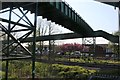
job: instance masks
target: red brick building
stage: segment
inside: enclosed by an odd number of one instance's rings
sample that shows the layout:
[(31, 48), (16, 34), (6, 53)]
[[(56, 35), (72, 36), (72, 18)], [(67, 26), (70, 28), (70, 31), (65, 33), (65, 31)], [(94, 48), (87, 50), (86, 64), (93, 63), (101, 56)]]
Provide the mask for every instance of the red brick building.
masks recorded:
[[(95, 48), (94, 50), (94, 45), (89, 45), (89, 52), (94, 54), (95, 55), (93, 56), (104, 57), (106, 55), (106, 51), (108, 51), (108, 45), (109, 44), (97, 44), (96, 43)], [(112, 52), (110, 49), (109, 50), (110, 51)], [(96, 53), (94, 53), (94, 52), (95, 52)]]

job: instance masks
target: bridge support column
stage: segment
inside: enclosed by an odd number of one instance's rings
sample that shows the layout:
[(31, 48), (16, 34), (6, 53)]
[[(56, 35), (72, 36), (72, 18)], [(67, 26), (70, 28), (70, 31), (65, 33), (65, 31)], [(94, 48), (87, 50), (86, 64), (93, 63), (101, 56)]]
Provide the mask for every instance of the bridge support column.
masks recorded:
[[(84, 47), (86, 46), (90, 46), (88, 47), (93, 46), (93, 50), (91, 51), (94, 55), (95, 54), (96, 42), (96, 37), (92, 37), (94, 38), (82, 38), (82, 42), (83, 50), (84, 52)], [(90, 49), (89, 52), (90, 53)], [(91, 54), (89, 54), (89, 55), (90, 55)]]
[(37, 20), (37, 16), (38, 6), (38, 2), (36, 2), (35, 5), (35, 11), (34, 20), (34, 24), (33, 37), (33, 48), (32, 61), (32, 80), (36, 79), (35, 78), (35, 58), (36, 46), (36, 32)]
[[(119, 33), (117, 33), (120, 34), (120, 0), (118, 3), (119, 7), (118, 5), (118, 13), (119, 19), (118, 17), (119, 26), (118, 24), (119, 29), (119, 31), (118, 29)], [(119, 39), (118, 48), (118, 60), (120, 60), (120, 35), (119, 35)], [(117, 73), (120, 74), (120, 72)], [(118, 69), (120, 69), (119, 67)]]
[[(8, 32), (9, 34), (7, 36), (7, 45), (11, 44), (10, 43), (9, 40), (10, 42), (10, 35), (9, 37), (10, 32), (11, 24), (10, 24), (12, 12), (12, 7), (10, 7), (9, 17), (8, 28)], [(5, 79), (8, 80), (8, 71), (9, 61), (7, 59), (6, 64), (6, 68), (5, 75)], [(10, 55), (9, 50), (9, 45), (7, 48), (7, 52), (6, 56), (9, 57), (9, 53)]]
[[(9, 26), (4, 26), (1, 22), (0, 25), (1, 30), (2, 28), (2, 33), (3, 31), (6, 36), (6, 34), (8, 35), (7, 38), (7, 45), (5, 45), (2, 43), (4, 46), (3, 45), (2, 50), (0, 50), (0, 52), (2, 51), (3, 52), (2, 56), (5, 56), (1, 59), (6, 60), (6, 69), (5, 80), (8, 80), (8, 67), (9, 65), (8, 60), (13, 60), (24, 59), (28, 59), (28, 56), (30, 60), (32, 56), (32, 79), (34, 80), (35, 76), (35, 54), (36, 44), (35, 46), (36, 40), (36, 30), (37, 16), (37, 3), (33, 3), (36, 4), (35, 6), (36, 10), (34, 20), (34, 26), (32, 23), (28, 17), (27, 18), (27, 13), (30, 11), (26, 10), (28, 11), (24, 11), (21, 7), (18, 7), (14, 8), (13, 6), (9, 8), (11, 9), (9, 10), (8, 9), (6, 10), (1, 11), (1, 13), (4, 13), (9, 11), (9, 17), (8, 19), (2, 19), (1, 21), (9, 24), (7, 25)], [(32, 50), (33, 49), (32, 51), (34, 52), (30, 52), (30, 50), (29, 50), (20, 42), (23, 41), (31, 34), (32, 34), (32, 32), (34, 33), (33, 38), (34, 36), (32, 43), (33, 41), (33, 46)], [(10, 15), (12, 15), (12, 13), (14, 13), (14, 17), (19, 17), (19, 19), (18, 20), (14, 20), (10, 18), (14, 18)], [(22, 53), (21, 53), (18, 53), (21, 51), (16, 52), (18, 51), (15, 51), (18, 47), (23, 50), (22, 52)], [(14, 56), (14, 57), (10, 55), (14, 54), (18, 54), (17, 53), (21, 55), (18, 55), (21, 57)], [(16, 12), (13, 10), (16, 9), (22, 14), (20, 15)], [(26, 23), (27, 23), (27, 25), (19, 22), (22, 20)], [(14, 32), (16, 34), (20, 34), (20, 35), (16, 37), (13, 33)], [(32, 4), (26, 5), (26, 4), (22, 6), (28, 6)], [(24, 34), (24, 31), (28, 31), (26, 32)], [(3, 36), (5, 35), (1, 36), (1, 37), (5, 37)], [(26, 54), (22, 54), (23, 52), (24, 53)], [(21, 33), (22, 31), (22, 35)]]

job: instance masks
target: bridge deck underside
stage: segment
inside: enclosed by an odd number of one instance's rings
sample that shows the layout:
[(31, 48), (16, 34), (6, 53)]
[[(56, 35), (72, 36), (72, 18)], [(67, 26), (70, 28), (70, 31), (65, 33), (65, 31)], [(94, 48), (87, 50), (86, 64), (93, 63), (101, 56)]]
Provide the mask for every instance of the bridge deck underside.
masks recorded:
[[(92, 30), (93, 31), (85, 21), (79, 17), (78, 16), (79, 20), (79, 23), (78, 23), (74, 21), (76, 19), (72, 19), (72, 15), (69, 17), (65, 13), (60, 10), (62, 9), (55, 9), (57, 8), (53, 6), (55, 5), (51, 5), (50, 3), (44, 2), (41, 3), (39, 2), (37, 14), (39, 15), (37, 16), (43, 16), (43, 18), (47, 18), (47, 20), (51, 20), (51, 21), (56, 23), (57, 24), (61, 25), (70, 30), (81, 34), (84, 35), (88, 35), (88, 31), (90, 32), (89, 34), (92, 34)], [(33, 3), (4, 3), (2, 4), (3, 8), (4, 9), (11, 6), (17, 7), (21, 7), (25, 10), (28, 10), (32, 12), (30, 13), (35, 13), (35, 4)], [(75, 15), (74, 11), (72, 11), (69, 7), (69, 11), (70, 9), (72, 14), (72, 12), (74, 13), (74, 17)], [(62, 4), (66, 5), (64, 3), (60, 3)], [(30, 4), (32, 5), (29, 5)]]
[[(18, 42), (19, 44), (19, 45), (23, 43), (21, 42), (33, 42), (35, 43), (35, 41), (40, 41), (53, 40), (70, 39), (77, 38), (94, 37), (102, 37), (107, 39), (111, 41), (112, 42), (117, 43), (119, 42), (118, 38), (119, 40), (118, 36), (114, 36), (110, 34), (108, 34), (108, 33), (101, 30), (97, 31), (93, 31), (93, 30), (79, 15), (66, 4), (63, 2), (55, 3), (57, 2), (51, 3), (47, 2), (41, 3), (40, 2), (38, 3), (37, 16), (43, 16), (43, 18), (47, 18), (47, 20), (51, 20), (51, 21), (56, 23), (57, 24), (61, 25), (70, 30), (76, 33), (59, 34), (57, 35), (50, 35), (49, 37), (49, 35), (37, 37), (36, 38), (34, 34), (34, 37), (29, 37), (27, 38), (23, 41), (23, 40), (21, 41), (17, 40), (13, 41), (14, 43)], [(31, 12), (32, 13), (36, 13), (35, 8), (36, 8), (36, 4), (35, 3), (27, 2), (20, 2), (22, 3), (16, 2), (3, 2), (2, 5), (2, 9), (4, 9), (8, 8), (12, 6), (13, 7), (21, 7), (25, 10), (27, 10)], [(7, 53), (11, 55), (7, 56), (6, 55), (6, 54), (3, 55), (2, 60), (6, 60), (6, 61), (10, 60), (27, 59), (32, 59), (33, 63), (35, 62), (35, 44), (32, 44), (34, 45), (34, 49), (32, 54), (30, 56), (30, 54), (28, 55), (24, 53), (24, 56), (23, 53), (20, 53), (16, 55), (15, 53), (15, 55), (10, 53), (10, 52)], [(23, 26), (28, 27), (23, 24), (13, 22), (13, 21), (2, 19), (3, 22), (11, 23), (12, 24), (16, 24), (20, 26)], [(34, 79), (34, 73), (35, 75), (34, 71), (35, 67), (34, 66), (36, 65), (32, 65), (33, 71), (32, 69), (33, 74), (32, 76)], [(8, 41), (3, 41), (3, 43), (6, 42), (9, 44), (13, 40), (6, 40)], [(77, 63), (69, 63), (72, 64), (79, 64)], [(33, 41), (33, 38), (35, 38), (37, 39)], [(25, 50), (24, 46), (23, 49)], [(31, 28), (33, 27), (32, 25)], [(6, 74), (8, 73), (7, 71)], [(8, 49), (9, 50), (9, 46)], [(67, 62), (66, 64), (68, 64)], [(6, 31), (7, 33), (7, 30)], [(8, 34), (9, 36), (9, 33)]]
[[(119, 42), (118, 37), (119, 36), (114, 36), (110, 34), (108, 34), (108, 33), (101, 30), (97, 31), (93, 31), (93, 30), (80, 16), (76, 13), (67, 5), (63, 2), (55, 2), (57, 3), (53, 2), (52, 4), (48, 2), (39, 2), (38, 5), (38, 10), (37, 12), (38, 16), (43, 16), (43, 18), (47, 18), (47, 20), (51, 20), (51, 21), (56, 23), (57, 24), (61, 25), (70, 30), (81, 35), (80, 38), (81, 36), (84, 37), (102, 37), (111, 41), (112, 42), (117, 43)], [(20, 2), (22, 3), (16, 2), (11, 3), (9, 2), (6, 2), (2, 3), (2, 9), (3, 9), (7, 8), (11, 6), (16, 7), (21, 7), (25, 10), (28, 10), (32, 12), (30, 13), (35, 13), (35, 3), (27, 2)], [(78, 37), (77, 35), (76, 39)], [(67, 38), (68, 37), (64, 38), (67, 39)], [(66, 11), (67, 9), (67, 13)]]

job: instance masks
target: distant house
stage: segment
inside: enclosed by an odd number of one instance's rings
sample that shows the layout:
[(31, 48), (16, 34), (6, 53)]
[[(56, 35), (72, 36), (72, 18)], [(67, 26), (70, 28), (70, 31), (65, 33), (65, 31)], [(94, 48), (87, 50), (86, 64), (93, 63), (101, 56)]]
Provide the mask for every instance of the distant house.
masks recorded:
[[(96, 56), (96, 57), (105, 57), (106, 56), (106, 53), (108, 55), (109, 52), (111, 56), (113, 53), (112, 53), (112, 50), (108, 48), (108, 44), (96, 44), (95, 49), (94, 49), (94, 45), (91, 45), (89, 46), (89, 51), (90, 53), (94, 53), (94, 56)], [(95, 53), (94, 52), (95, 52)], [(112, 54), (111, 53), (112, 53)]]

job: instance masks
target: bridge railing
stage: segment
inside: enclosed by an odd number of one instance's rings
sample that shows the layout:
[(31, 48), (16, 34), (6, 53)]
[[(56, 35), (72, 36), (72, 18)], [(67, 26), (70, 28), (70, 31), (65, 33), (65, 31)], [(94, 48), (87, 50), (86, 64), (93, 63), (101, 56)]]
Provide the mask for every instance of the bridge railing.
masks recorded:
[[(59, 2), (56, 1), (56, 2), (51, 1), (50, 4), (60, 11), (64, 14), (66, 15), (64, 16), (67, 16), (73, 20), (73, 21), (78, 23), (78, 25), (81, 21), (82, 23), (80, 15), (66, 2), (63, 2), (62, 0)], [(55, 1), (56, 0), (54, 0), (54, 1)]]

